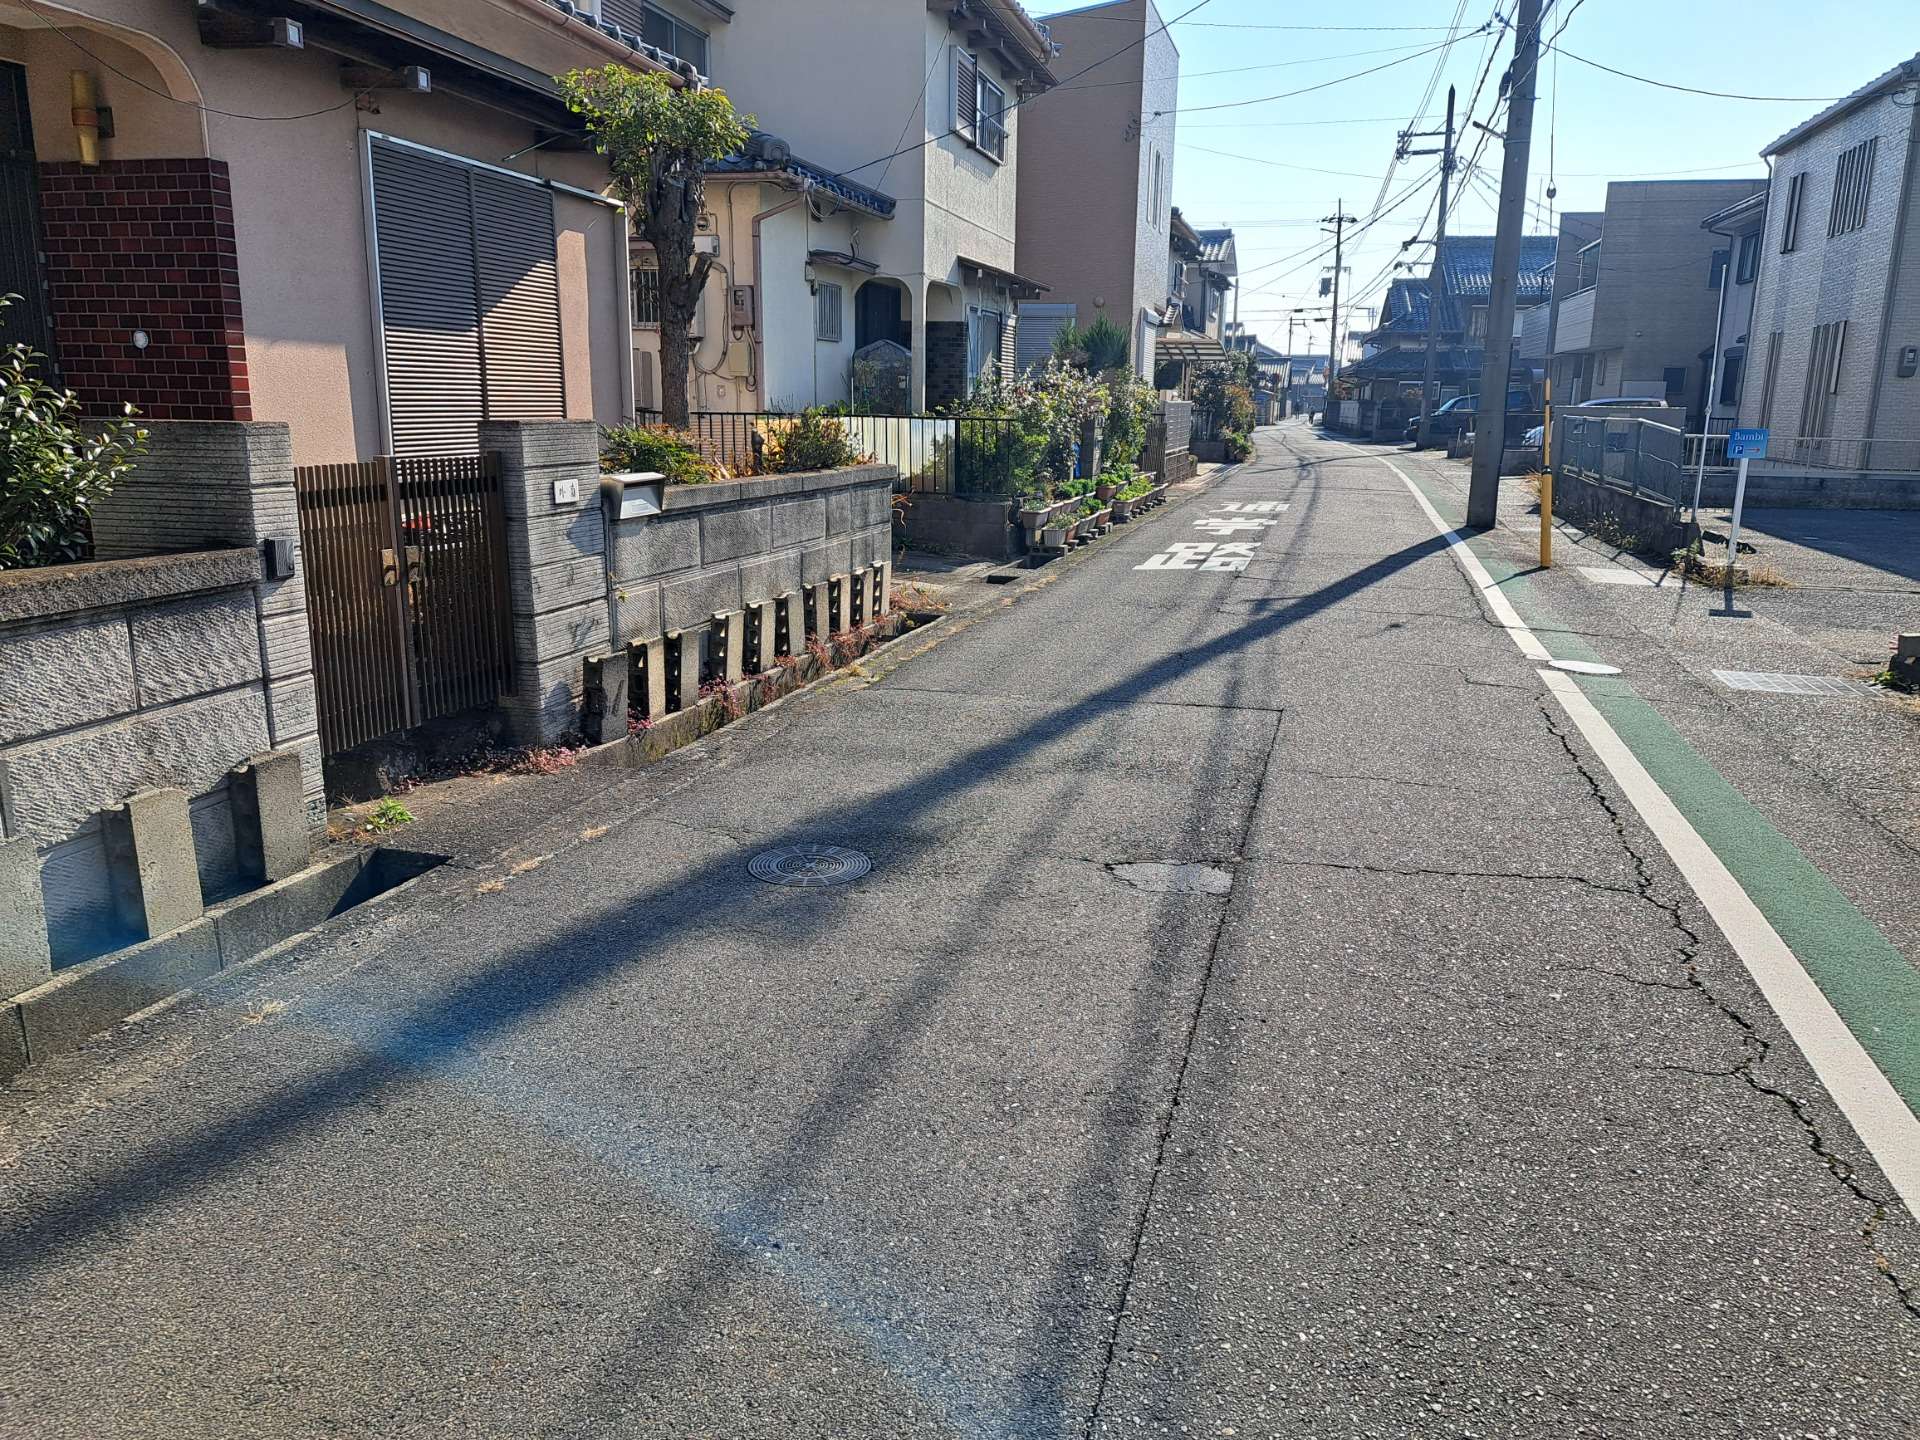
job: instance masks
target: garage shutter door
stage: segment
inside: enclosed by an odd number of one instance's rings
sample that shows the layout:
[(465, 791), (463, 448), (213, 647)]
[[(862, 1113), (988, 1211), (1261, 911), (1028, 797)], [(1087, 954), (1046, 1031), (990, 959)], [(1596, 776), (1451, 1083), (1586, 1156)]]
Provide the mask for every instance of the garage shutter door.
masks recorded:
[(476, 451), (481, 420), (565, 418), (565, 396), (552, 199), (544, 188), (378, 139), (371, 144), (375, 223), (392, 450), (399, 455)]

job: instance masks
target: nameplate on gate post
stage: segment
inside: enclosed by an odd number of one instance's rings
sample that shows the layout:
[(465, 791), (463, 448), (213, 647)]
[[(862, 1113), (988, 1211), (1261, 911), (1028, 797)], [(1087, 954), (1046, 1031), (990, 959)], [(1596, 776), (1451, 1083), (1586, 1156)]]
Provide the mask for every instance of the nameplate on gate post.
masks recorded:
[(1729, 461), (1767, 458), (1770, 433), (1767, 428), (1736, 428), (1729, 431), (1727, 445), (1727, 457)]

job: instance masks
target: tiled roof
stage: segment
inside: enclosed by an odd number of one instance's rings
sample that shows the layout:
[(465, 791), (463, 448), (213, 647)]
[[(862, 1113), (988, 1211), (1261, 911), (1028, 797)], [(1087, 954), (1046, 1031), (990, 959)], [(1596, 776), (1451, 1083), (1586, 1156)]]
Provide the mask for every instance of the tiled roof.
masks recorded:
[[(1424, 347), (1384, 350), (1358, 361), (1343, 365), (1340, 374), (1343, 380), (1373, 380), (1390, 379), (1419, 381), (1424, 375)], [(1484, 351), (1451, 346), (1440, 346), (1436, 350), (1437, 374), (1478, 372), (1483, 363)]]
[(1199, 259), (1204, 263), (1218, 263), (1228, 258), (1234, 244), (1234, 232), (1229, 228), (1216, 229), (1201, 229), (1195, 231), (1200, 249)]
[[(1435, 275), (1440, 279), (1446, 308), (1441, 321), (1443, 331), (1465, 329), (1467, 307), (1490, 299), (1494, 236), (1475, 236), (1449, 236), (1441, 246), (1435, 261)], [(1522, 236), (1516, 304), (1521, 307), (1549, 300), (1557, 239), (1553, 235)]]
[(1407, 334), (1424, 334), (1428, 328), (1430, 289), (1428, 281), (1422, 278), (1402, 278), (1391, 281), (1383, 307), (1383, 317), (1376, 333)]
[(706, 169), (709, 174), (783, 174), (793, 178), (811, 181), (815, 186), (843, 203), (883, 218), (891, 218), (898, 205), (894, 197), (848, 180), (825, 168), (794, 156), (784, 165), (773, 165), (759, 158), (736, 154), (707, 164)]
[(645, 42), (642, 37), (610, 20), (598, 18), (591, 13), (587, 5), (577, 0), (546, 0), (547, 4), (561, 13), (597, 30), (669, 70), (681, 73), (697, 73), (692, 65), (679, 57)]
[(1920, 54), (1916, 54), (1793, 128), (1767, 146), (1760, 152), (1763, 157), (1772, 155), (1796, 142), (1814, 130), (1857, 108), (1883, 91), (1904, 84), (1911, 84), (1920, 79)]

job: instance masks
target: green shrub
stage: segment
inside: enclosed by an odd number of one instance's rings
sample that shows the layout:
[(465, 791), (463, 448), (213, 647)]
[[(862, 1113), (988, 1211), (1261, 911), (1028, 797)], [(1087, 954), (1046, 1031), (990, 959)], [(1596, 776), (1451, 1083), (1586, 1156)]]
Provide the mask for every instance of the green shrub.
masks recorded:
[(1143, 496), (1153, 487), (1153, 477), (1146, 474), (1138, 474), (1117, 493), (1115, 498), (1132, 501)]
[[(124, 407), (123, 417), (90, 434), (75, 424), (78, 396), (48, 384), (35, 371), (44, 357), (21, 342), (0, 349), (0, 570), (45, 566), (83, 560), (90, 550), (90, 510), (128, 473), (147, 448), (148, 432), (134, 423), (132, 406)], [(0, 310), (19, 297), (0, 297)]]
[(623, 425), (602, 429), (600, 467), (606, 473), (657, 472), (671, 484), (699, 484), (722, 478), (721, 469), (703, 455), (693, 437), (668, 425)]
[(794, 473), (845, 468), (862, 463), (865, 457), (849, 437), (842, 422), (815, 408), (806, 411), (797, 419), (783, 425), (771, 427), (763, 451), (763, 469), (770, 474)]
[(1223, 434), (1224, 449), (1227, 460), (1233, 462), (1248, 460), (1253, 452), (1251, 440), (1247, 435), (1230, 429)]

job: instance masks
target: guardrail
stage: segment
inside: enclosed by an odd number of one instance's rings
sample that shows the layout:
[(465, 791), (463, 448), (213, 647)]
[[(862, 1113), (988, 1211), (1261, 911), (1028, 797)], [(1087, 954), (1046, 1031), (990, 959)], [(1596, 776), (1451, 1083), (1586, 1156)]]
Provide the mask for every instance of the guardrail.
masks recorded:
[[(1754, 469), (1797, 469), (1854, 472), (1920, 472), (1920, 439), (1877, 437), (1782, 436), (1777, 434), (1770, 436), (1766, 460), (1753, 462)], [(1728, 468), (1725, 432), (1719, 428), (1723, 422), (1715, 421), (1712, 433), (1686, 435), (1684, 464), (1689, 468), (1699, 465), (1703, 447), (1707, 468)]]
[(1564, 414), (1556, 416), (1552, 455), (1555, 469), (1627, 490), (1639, 497), (1658, 499), (1677, 507), (1687, 504), (1691, 497), (1683, 462), (1685, 438), (1680, 430), (1644, 420)]

